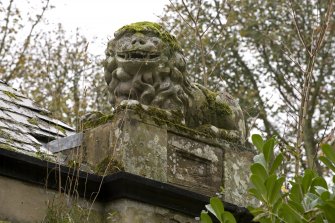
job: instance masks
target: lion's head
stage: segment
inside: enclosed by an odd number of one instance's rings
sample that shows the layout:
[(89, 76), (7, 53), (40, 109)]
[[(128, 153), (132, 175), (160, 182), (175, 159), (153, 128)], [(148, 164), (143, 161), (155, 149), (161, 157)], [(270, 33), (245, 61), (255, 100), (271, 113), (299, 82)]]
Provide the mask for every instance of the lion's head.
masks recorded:
[(117, 106), (123, 100), (127, 100), (131, 99), (136, 100), (143, 104), (156, 106), (165, 109), (177, 109), (184, 112), (188, 106), (190, 94), (190, 85), (186, 78), (184, 57), (178, 43), (175, 38), (171, 35), (160, 25), (156, 23), (146, 22), (138, 22), (123, 27), (114, 34), (115, 38), (109, 42), (106, 51), (106, 58), (104, 63), (105, 73), (105, 79), (108, 85), (110, 93), (110, 103)]

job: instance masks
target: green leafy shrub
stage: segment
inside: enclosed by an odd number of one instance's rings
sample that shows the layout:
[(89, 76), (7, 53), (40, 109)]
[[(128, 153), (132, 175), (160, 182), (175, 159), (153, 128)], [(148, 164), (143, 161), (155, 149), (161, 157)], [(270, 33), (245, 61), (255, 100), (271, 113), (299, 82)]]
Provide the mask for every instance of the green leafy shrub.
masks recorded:
[[(303, 175), (294, 177), (290, 182), (286, 176), (281, 175), (278, 169), (283, 165), (284, 157), (282, 153), (275, 154), (274, 150), (277, 143), (275, 139), (271, 138), (265, 141), (258, 135), (253, 135), (252, 140), (259, 153), (254, 158), (254, 163), (250, 166), (251, 173), (250, 180), (253, 186), (249, 189), (249, 193), (259, 201), (260, 205), (256, 207), (247, 207), (254, 217), (254, 221), (262, 223), (328, 223), (335, 222), (335, 176), (333, 176), (331, 185), (328, 185), (325, 179), (317, 174), (314, 170), (306, 169)], [(210, 211), (220, 223), (231, 223), (236, 221), (232, 215), (225, 211), (220, 198), (211, 198), (210, 204), (206, 206), (207, 211), (203, 211), (200, 218), (202, 223), (211, 223), (212, 221), (208, 214)], [(322, 145), (321, 148), (324, 155), (318, 158), (325, 165), (335, 174), (335, 150), (329, 145)], [(284, 187), (284, 181), (289, 183), (288, 188)]]
[(212, 197), (210, 200), (210, 204), (209, 204), (205, 206), (207, 210), (208, 211), (202, 211), (200, 218), (201, 222), (206, 223), (212, 223), (212, 221), (209, 215), (208, 216), (208, 212), (212, 213), (220, 222), (221, 223), (236, 223), (236, 221), (234, 217), (231, 213), (224, 210), (224, 206), (220, 198), (216, 197)]

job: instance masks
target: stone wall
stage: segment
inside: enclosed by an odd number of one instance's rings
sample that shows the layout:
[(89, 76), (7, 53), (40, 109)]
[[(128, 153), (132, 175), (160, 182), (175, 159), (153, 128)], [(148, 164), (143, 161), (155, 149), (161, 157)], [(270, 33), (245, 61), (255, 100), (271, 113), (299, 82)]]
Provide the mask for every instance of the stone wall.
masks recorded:
[[(223, 201), (231, 203), (226, 208), (241, 214), (240, 208), (231, 204), (245, 207), (253, 202), (247, 196), (249, 169), (254, 152), (244, 146), (205, 134), (175, 123), (172, 114), (167, 114), (149, 112), (147, 108), (139, 110), (135, 108), (126, 107), (117, 112), (108, 122), (88, 129), (84, 132), (82, 145), (62, 152), (66, 159), (64, 163), (76, 167), (79, 161), (84, 169), (104, 176), (91, 175), (87, 178), (89, 174), (26, 156), (9, 151), (0, 155), (1, 166), (0, 173), (0, 220), (7, 220), (11, 222), (45, 222), (46, 217), (55, 216), (61, 213), (70, 213), (77, 222), (83, 222), (89, 212), (90, 216), (89, 222), (101, 222), (140, 223), (144, 222), (191, 223), (195, 222), (195, 216), (199, 216), (201, 210), (208, 201), (208, 196), (212, 196), (220, 190), (220, 186), (224, 187)], [(60, 169), (62, 182), (60, 191), (70, 185), (77, 187), (83, 190), (70, 194), (76, 199), (70, 199), (67, 195), (56, 190), (45, 189), (44, 180), (51, 180), (52, 189), (57, 189), (59, 175), (50, 174), (50, 170), (54, 171)], [(120, 170), (136, 175), (127, 176), (128, 182), (123, 178), (117, 178)], [(80, 177), (78, 185), (73, 184), (77, 178), (69, 173), (75, 174), (79, 173)], [(99, 190), (100, 194), (91, 209), (92, 200)], [(31, 174), (33, 179), (29, 181), (29, 177), (25, 174)], [(83, 194), (89, 194), (86, 199), (82, 198)], [(247, 216), (249, 220), (240, 222), (250, 222), (251, 217)], [(29, 183), (37, 180), (38, 184)], [(13, 175), (14, 179), (6, 176)], [(17, 171), (22, 174), (15, 175)]]
[[(50, 214), (54, 215), (62, 211), (64, 215), (72, 208), (76, 208), (79, 209), (73, 212), (74, 216), (70, 216), (71, 219), (77, 219), (81, 217), (81, 213), (87, 213), (88, 209), (91, 208), (91, 203), (79, 197), (76, 199), (68, 199), (65, 194), (59, 193), (56, 191), (47, 189), (42, 186), (13, 179), (6, 177), (0, 176), (0, 222), (4, 221), (12, 223), (29, 223), (50, 222)], [(90, 222), (95, 223), (103, 222), (104, 210), (101, 203), (95, 203), (92, 207), (90, 219), (95, 219)], [(60, 215), (56, 217), (60, 219)], [(83, 212), (78, 212), (78, 210)]]
[(106, 204), (106, 210), (107, 216), (112, 216), (105, 222), (110, 223), (155, 223), (197, 223), (196, 219), (186, 215), (164, 208), (130, 200), (125, 199), (122, 199)]
[(17, 223), (49, 223), (56, 222), (61, 222), (61, 218), (65, 222), (69, 222), (82, 223), (86, 222), (93, 223), (110, 223), (114, 222), (121, 223), (194, 223), (196, 222), (194, 217), (175, 211), (149, 204), (128, 199), (119, 199), (108, 202), (97, 201), (91, 206), (92, 202), (86, 200), (81, 198), (77, 199), (70, 199), (65, 195), (52, 190), (47, 190), (41, 186), (12, 179), (5, 177), (0, 177), (0, 222)]

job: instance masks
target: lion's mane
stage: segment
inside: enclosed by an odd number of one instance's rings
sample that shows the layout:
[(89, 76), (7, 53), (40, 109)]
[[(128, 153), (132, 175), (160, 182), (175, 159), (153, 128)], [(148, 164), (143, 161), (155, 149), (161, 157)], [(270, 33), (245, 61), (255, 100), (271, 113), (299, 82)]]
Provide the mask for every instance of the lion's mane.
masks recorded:
[(185, 113), (189, 106), (189, 98), (192, 97), (191, 90), (191, 85), (187, 78), (185, 67), (185, 62), (183, 54), (180, 52), (173, 52), (172, 55), (167, 56), (165, 61), (161, 63), (153, 69), (148, 71), (139, 69), (136, 74), (130, 74), (123, 67), (118, 65), (113, 48), (116, 44), (111, 40), (106, 51), (106, 58), (104, 62), (105, 74), (105, 79), (108, 85), (108, 89), (110, 93), (110, 103), (114, 106), (119, 104), (118, 98), (120, 97), (120, 92), (127, 95), (126, 98), (122, 98), (122, 100), (132, 99), (137, 100), (142, 104), (151, 105), (164, 109), (178, 109), (183, 108), (183, 113)]

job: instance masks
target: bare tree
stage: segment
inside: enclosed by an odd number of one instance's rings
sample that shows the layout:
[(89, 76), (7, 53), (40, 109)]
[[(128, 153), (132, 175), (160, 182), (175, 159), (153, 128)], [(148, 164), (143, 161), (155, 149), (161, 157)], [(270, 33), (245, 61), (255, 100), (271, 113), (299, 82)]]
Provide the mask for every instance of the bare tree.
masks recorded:
[[(171, 0), (171, 4), (166, 6), (165, 15), (161, 18), (163, 23), (172, 31), (181, 42), (188, 60), (188, 69), (195, 82), (206, 78), (210, 87), (216, 86), (225, 88), (239, 99), (249, 125), (255, 124), (257, 128), (268, 135), (276, 135), (280, 141), (302, 166), (298, 164), (297, 169), (304, 167), (316, 168), (320, 172), (319, 165), (314, 161), (319, 143), (329, 132), (334, 122), (335, 66), (332, 62), (335, 58), (335, 38), (333, 2), (316, 0), (308, 1), (271, 0), (261, 1), (254, 0), (248, 1), (221, 1), (217, 0), (200, 2)], [(199, 26), (198, 30), (205, 30), (200, 33), (203, 46), (201, 49), (196, 32), (195, 24)], [(200, 68), (204, 63), (207, 68), (207, 73), (204, 77)], [(196, 23), (192, 22), (190, 15), (197, 19)], [(203, 54), (205, 58), (205, 63), (200, 62)], [(303, 155), (307, 156), (307, 161), (302, 160)]]

